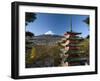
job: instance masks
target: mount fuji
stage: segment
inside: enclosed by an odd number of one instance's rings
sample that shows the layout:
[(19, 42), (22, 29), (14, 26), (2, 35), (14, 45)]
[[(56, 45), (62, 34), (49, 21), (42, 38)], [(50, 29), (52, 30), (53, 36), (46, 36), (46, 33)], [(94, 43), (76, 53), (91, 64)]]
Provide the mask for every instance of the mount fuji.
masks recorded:
[(43, 34), (48, 35), (54, 35), (54, 33), (50, 30), (45, 33)]

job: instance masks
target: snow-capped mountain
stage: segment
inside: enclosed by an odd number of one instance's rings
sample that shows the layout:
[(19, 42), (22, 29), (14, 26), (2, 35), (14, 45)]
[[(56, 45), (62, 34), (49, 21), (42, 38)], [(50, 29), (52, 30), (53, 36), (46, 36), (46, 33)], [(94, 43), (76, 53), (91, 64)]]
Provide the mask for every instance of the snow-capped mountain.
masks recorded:
[(50, 30), (45, 33), (43, 34), (48, 35), (54, 35), (54, 33)]

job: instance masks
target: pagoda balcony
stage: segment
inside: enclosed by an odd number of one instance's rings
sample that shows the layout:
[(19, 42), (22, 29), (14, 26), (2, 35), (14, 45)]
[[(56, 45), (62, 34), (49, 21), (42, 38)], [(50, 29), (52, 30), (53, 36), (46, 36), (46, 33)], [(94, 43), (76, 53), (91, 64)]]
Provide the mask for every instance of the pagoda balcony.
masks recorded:
[(75, 43), (75, 44), (80, 42), (76, 40), (77, 41), (73, 40), (70, 40), (70, 43)]
[(87, 59), (88, 58), (83, 58), (77, 57), (79, 58), (69, 58), (65, 59), (64, 63), (65, 62), (78, 62), (85, 61), (86, 63)]
[(66, 40), (78, 41), (82, 41), (84, 39), (82, 38), (67, 38)]
[(63, 46), (65, 46), (69, 44), (78, 44), (80, 42), (76, 41), (72, 41), (68, 40), (66, 41), (62, 41), (61, 44)]
[(70, 38), (68, 37), (74, 36), (78, 36), (78, 34), (73, 34), (65, 33), (64, 36)]
[(74, 44), (69, 44), (65, 46), (68, 47), (79, 47), (84, 45)]
[(81, 48), (79, 47), (73, 47), (69, 46), (71, 47), (65, 47), (65, 50), (79, 50)]
[(76, 40), (75, 41), (73, 40), (65, 40), (58, 42), (63, 46), (65, 46), (69, 44), (78, 44), (80, 42)]
[(70, 42), (68, 39), (67, 41), (62, 41), (64, 42), (60, 45), (64, 46), (68, 45)]
[(86, 52), (83, 51), (81, 51), (77, 50), (79, 51), (73, 50), (74, 51), (67, 49), (69, 50), (61, 49), (59, 50), (64, 54), (84, 54)]
[(68, 38), (74, 38), (72, 37), (76, 38), (74, 37), (79, 38), (79, 36), (75, 35), (67, 35), (63, 37)]
[(86, 52), (82, 51), (75, 51), (77, 50), (73, 51), (69, 50), (64, 53), (66, 54), (84, 54)]

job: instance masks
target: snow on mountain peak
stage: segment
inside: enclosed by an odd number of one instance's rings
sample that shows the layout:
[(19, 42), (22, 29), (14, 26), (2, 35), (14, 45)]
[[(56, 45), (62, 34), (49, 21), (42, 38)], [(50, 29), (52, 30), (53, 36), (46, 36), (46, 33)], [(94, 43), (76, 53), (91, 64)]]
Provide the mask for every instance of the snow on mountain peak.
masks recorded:
[(45, 35), (54, 35), (54, 33), (50, 30), (46, 32)]

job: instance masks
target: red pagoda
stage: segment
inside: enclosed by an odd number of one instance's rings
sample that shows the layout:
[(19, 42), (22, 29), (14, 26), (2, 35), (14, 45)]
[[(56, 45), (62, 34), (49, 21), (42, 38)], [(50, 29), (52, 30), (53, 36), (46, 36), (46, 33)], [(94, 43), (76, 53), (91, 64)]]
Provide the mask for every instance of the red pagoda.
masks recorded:
[(80, 47), (79, 42), (83, 40), (82, 37), (78, 36), (82, 33), (76, 32), (75, 33), (72, 29), (72, 18), (71, 21), (71, 27), (70, 31), (65, 33), (64, 36), (64, 38), (59, 42), (62, 47), (61, 51), (62, 51), (61, 57), (62, 59), (61, 65), (64, 66), (74, 66), (81, 65), (85, 65), (86, 61), (86, 58), (84, 58), (80, 57), (80, 54), (84, 54), (84, 51), (80, 51)]

